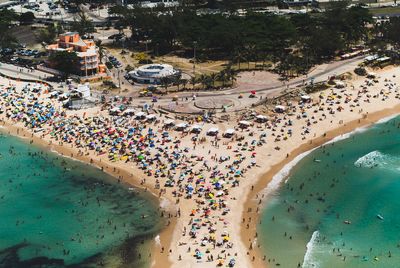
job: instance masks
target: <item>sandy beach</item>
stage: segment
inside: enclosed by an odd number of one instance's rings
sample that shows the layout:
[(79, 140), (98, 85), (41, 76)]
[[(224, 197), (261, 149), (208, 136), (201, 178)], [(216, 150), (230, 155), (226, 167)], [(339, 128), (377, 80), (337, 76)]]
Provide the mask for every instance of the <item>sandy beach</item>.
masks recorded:
[[(167, 225), (161, 233), (152, 253), (153, 267), (214, 267), (219, 264), (227, 265), (231, 259), (235, 259), (235, 267), (267, 267), (269, 262), (260, 253), (257, 241), (256, 227), (263, 204), (268, 201), (268, 194), (264, 191), (274, 175), (297, 156), (302, 153), (319, 146), (336, 137), (360, 127), (368, 126), (382, 118), (400, 113), (399, 97), (397, 87), (400, 81), (396, 76), (398, 67), (378, 71), (375, 83), (364, 77), (356, 77), (347, 82), (347, 88), (336, 88), (310, 94), (310, 101), (302, 102), (299, 98), (288, 100), (281, 100), (279, 104), (285, 107), (285, 112), (275, 112), (274, 108), (261, 106), (254, 109), (232, 115), (228, 121), (221, 119), (203, 123), (203, 130), (196, 140), (192, 140), (193, 134), (167, 129), (171, 138), (170, 142), (155, 138), (154, 143), (159, 146), (175, 166), (165, 171), (174, 183), (170, 186), (161, 186), (160, 178), (154, 177), (154, 170), (159, 169), (161, 164), (156, 162), (153, 169), (146, 168), (127, 158), (110, 159), (110, 155), (83, 147), (74, 146), (76, 139), (66, 142), (61, 142), (59, 136), (51, 135), (54, 125), (43, 124), (43, 131), (37, 132), (26, 127), (22, 119), (14, 119), (6, 112), (0, 115), (4, 126), (10, 134), (19, 136), (68, 157), (74, 158), (96, 166), (120, 180), (149, 191), (159, 198)], [(86, 118), (98, 116), (108, 119), (108, 111), (96, 108), (79, 111), (66, 111), (64, 117)], [(150, 128), (155, 129), (156, 135), (161, 135), (166, 117), (160, 116), (158, 123), (146, 124), (146, 131)], [(218, 128), (219, 132), (216, 136), (205, 135), (206, 129)], [(230, 129), (235, 129), (234, 137), (224, 138), (221, 134)], [(259, 123), (252, 113), (256, 115), (265, 115), (268, 120)], [(17, 89), (25, 85), (21, 82), (12, 82)], [(2, 78), (0, 83), (7, 87), (10, 82)], [(151, 165), (153, 154), (144, 159)], [(40, 100), (48, 101), (44, 93)], [(109, 145), (104, 145), (104, 151), (108, 152)], [(186, 123), (193, 124), (192, 118)], [(49, 101), (56, 106), (56, 101)], [(127, 125), (136, 124), (129, 121)]]

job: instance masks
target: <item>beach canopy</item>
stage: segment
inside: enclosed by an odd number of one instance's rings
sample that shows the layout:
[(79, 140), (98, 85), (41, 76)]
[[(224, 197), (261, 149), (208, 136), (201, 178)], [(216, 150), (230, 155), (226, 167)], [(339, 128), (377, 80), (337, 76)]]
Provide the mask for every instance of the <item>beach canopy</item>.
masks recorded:
[(195, 133), (200, 133), (202, 129), (202, 126), (198, 125), (194, 125), (191, 127), (191, 131)]
[(154, 114), (150, 114), (146, 116), (146, 119), (151, 120), (152, 120), (156, 119), (156, 115)]
[(210, 128), (207, 132), (208, 133), (218, 133), (219, 131), (219, 129), (215, 127)]
[(188, 124), (186, 123), (180, 123), (176, 125), (176, 128), (179, 129), (183, 129), (188, 127)]
[(256, 121), (261, 122), (265, 122), (267, 119), (267, 117), (263, 115), (257, 115), (256, 117)]
[[(135, 113), (135, 110), (133, 109), (128, 108), (128, 110), (127, 108), (124, 112), (124, 115), (131, 115)], [(119, 110), (115, 110), (118, 111), (120, 110), (118, 108), (115, 108)]]
[(192, 130), (201, 130), (202, 128), (202, 126), (198, 125), (194, 125), (190, 128), (192, 128)]
[(143, 112), (137, 112), (135, 115), (136, 118), (140, 118), (145, 116), (145, 113)]
[(243, 120), (241, 121), (239, 121), (239, 125), (244, 126), (249, 126), (252, 124), (250, 122)]
[(224, 134), (227, 135), (233, 135), (235, 132), (235, 130), (231, 128), (229, 129), (227, 129)]
[(286, 108), (284, 107), (286, 106), (278, 105), (276, 106), (275, 107), (275, 111), (278, 112), (284, 112)]
[(69, 93), (64, 93), (59, 96), (59, 100), (64, 100), (69, 98)]
[(345, 83), (341, 81), (335, 81), (335, 86), (338, 88), (344, 88), (345, 87)]
[(166, 125), (172, 125), (176, 122), (175, 121), (171, 119), (167, 119), (164, 123)]
[(301, 98), (303, 100), (309, 100), (312, 98), (310, 96), (306, 95), (302, 95)]
[(59, 95), (59, 92), (58, 91), (54, 91), (50, 93), (50, 97), (54, 97)]

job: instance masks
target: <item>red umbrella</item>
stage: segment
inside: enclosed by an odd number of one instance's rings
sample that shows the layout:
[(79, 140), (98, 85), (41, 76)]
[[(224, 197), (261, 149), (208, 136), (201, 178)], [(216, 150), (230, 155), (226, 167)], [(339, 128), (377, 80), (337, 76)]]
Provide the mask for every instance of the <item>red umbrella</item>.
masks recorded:
[(256, 91), (252, 90), (254, 91), (250, 91), (251, 93), (251, 94), (255, 95), (256, 93)]

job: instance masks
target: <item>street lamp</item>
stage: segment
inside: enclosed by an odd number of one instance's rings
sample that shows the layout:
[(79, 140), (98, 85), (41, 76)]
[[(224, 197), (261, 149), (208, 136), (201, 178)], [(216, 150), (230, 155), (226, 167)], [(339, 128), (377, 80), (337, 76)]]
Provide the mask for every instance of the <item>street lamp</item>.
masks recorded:
[[(148, 56), (148, 38), (147, 40), (148, 36), (146, 35), (144, 35), (145, 40), (145, 44), (146, 56)], [(148, 65), (148, 57), (146, 57), (146, 62)]]
[(120, 70), (121, 69), (117, 68), (118, 72), (118, 78), (119, 86), (119, 90), (121, 90), (121, 83), (120, 74)]

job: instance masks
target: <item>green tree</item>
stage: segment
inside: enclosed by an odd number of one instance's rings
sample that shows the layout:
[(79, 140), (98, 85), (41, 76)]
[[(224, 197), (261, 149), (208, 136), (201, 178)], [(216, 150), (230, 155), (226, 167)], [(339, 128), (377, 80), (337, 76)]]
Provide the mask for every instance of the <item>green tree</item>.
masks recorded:
[(29, 12), (22, 13), (19, 18), (20, 23), (23, 24), (31, 24), (33, 23), (35, 18), (34, 13), (29, 11)]
[(81, 70), (78, 70), (79, 62), (79, 58), (75, 52), (61, 51), (56, 51), (49, 56), (49, 60), (54, 67), (58, 70), (64, 73), (65, 77), (68, 77), (69, 75), (78, 73)]
[(71, 30), (77, 32), (82, 36), (86, 34), (95, 32), (95, 30), (94, 26), (88, 16), (82, 11), (78, 13), (78, 19), (74, 19), (74, 20), (71, 25)]
[(101, 40), (97, 40), (95, 43), (98, 49), (99, 57), (100, 62), (102, 63), (104, 55), (105, 55), (105, 50), (106, 50), (104, 46), (103, 47), (102, 42)]
[(17, 41), (13, 34), (13, 23), (18, 20), (18, 16), (13, 10), (3, 9), (1, 10), (0, 11), (0, 33), (1, 31), (0, 38), (0, 47), (14, 47), (17, 43)]
[(49, 24), (46, 28), (40, 30), (38, 36), (36, 37), (37, 41), (38, 41), (41, 43), (49, 44), (54, 42), (61, 30), (60, 28), (59, 28), (53, 24)]

